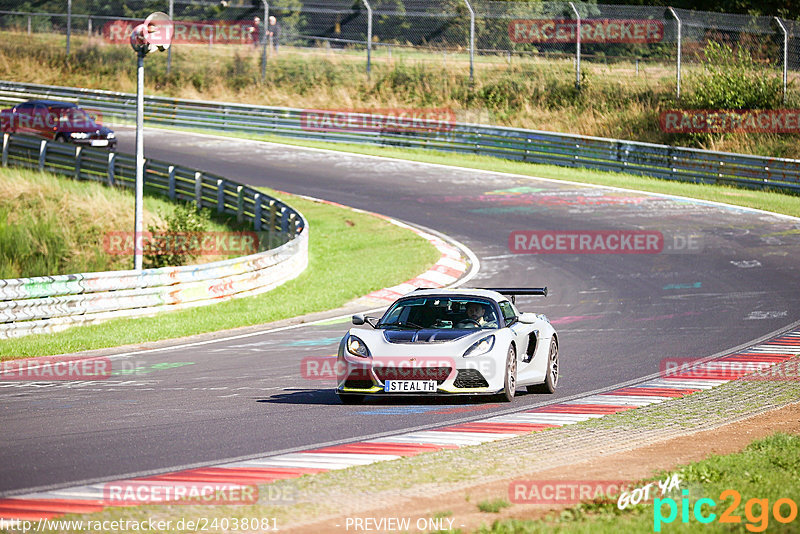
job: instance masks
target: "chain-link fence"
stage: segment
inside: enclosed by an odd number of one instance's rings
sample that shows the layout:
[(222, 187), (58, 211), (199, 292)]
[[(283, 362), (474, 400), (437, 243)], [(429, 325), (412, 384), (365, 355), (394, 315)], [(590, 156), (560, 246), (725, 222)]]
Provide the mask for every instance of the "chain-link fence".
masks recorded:
[(262, 53), (264, 67), (270, 55), (319, 53), (365, 63), (367, 73), (373, 63), (409, 60), (462, 67), (464, 75), (475, 76), (483, 68), (511, 67), (536, 71), (549, 67), (581, 83), (587, 69), (603, 69), (615, 76), (656, 80), (673, 79), (679, 97), (683, 76), (703, 67), (722, 44), (734, 61), (747, 61), (749, 68), (763, 69), (786, 85), (796, 78), (800, 67), (800, 22), (780, 18), (704, 12), (660, 7), (595, 4), (584, 2), (519, 2), (472, 0), (244, 0), (203, 1), (199, 0), (141, 0), (106, 2), (99, 0), (68, 0), (38, 1), (0, 0), (0, 30), (67, 35), (67, 54), (72, 41), (85, 38), (126, 46), (132, 27), (153, 11), (166, 11), (176, 22), (173, 47), (208, 47), (220, 53), (250, 49)]

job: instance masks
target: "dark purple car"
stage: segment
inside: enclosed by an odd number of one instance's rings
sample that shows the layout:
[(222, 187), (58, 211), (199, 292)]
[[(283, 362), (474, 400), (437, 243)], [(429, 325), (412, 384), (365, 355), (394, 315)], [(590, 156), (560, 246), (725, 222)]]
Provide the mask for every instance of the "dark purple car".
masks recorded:
[(115, 134), (112, 130), (100, 124), (97, 118), (73, 103), (45, 100), (31, 100), (17, 105), (13, 108), (0, 111), (0, 129), (4, 132), (36, 135), (50, 140), (73, 143), (78, 145), (107, 148), (111, 151), (115, 150), (117, 141)]

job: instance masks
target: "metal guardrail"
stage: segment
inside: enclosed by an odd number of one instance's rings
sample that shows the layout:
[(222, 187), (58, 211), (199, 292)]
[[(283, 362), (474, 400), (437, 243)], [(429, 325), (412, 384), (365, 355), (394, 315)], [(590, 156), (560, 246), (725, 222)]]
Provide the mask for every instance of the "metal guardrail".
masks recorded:
[[(265, 134), (334, 142), (427, 149), (493, 156), (513, 160), (610, 171), (697, 183), (730, 184), (790, 191), (800, 191), (800, 160), (711, 151), (638, 142), (521, 129), (454, 123), (445, 128), (423, 128), (405, 131), (379, 130), (357, 131), (344, 128), (331, 128), (326, 131), (309, 129), (303, 121), (307, 110), (166, 98), (145, 96), (145, 124), (156, 126)], [(135, 116), (135, 94), (0, 81), (0, 103), (10, 104), (36, 97), (64, 99), (101, 111), (107, 123), (131, 123)]]
[[(0, 339), (39, 333), (60, 331), (74, 325), (94, 323), (113, 318), (150, 315), (160, 311), (188, 308), (265, 292), (299, 275), (308, 265), (308, 228), (301, 214), (281, 201), (225, 178), (158, 161), (147, 160), (144, 175), (145, 190), (235, 216), (239, 222), (249, 221), (268, 250), (247, 256), (205, 264), (154, 269), (61, 275), (19, 279), (0, 280)], [(135, 157), (21, 136), (4, 134), (2, 140), (2, 164), (32, 168), (133, 189), (135, 182)]]

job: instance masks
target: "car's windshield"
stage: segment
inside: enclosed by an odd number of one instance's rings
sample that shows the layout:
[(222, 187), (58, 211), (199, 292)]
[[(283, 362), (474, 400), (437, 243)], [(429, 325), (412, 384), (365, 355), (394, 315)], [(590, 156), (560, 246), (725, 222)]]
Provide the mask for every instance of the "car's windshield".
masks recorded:
[(51, 108), (51, 112), (57, 114), (62, 125), (67, 125), (76, 128), (91, 128), (96, 127), (95, 120), (81, 108)]
[(385, 314), (377, 326), (383, 328), (432, 329), (461, 329), (498, 328), (497, 318), (494, 308), (490, 301), (466, 296), (454, 297), (436, 297), (405, 298), (395, 303)]

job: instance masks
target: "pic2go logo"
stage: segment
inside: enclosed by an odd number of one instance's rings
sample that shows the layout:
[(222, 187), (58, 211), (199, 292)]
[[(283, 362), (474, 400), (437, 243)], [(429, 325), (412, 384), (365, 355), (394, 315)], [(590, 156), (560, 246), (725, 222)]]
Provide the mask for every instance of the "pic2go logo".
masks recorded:
[[(776, 521), (783, 524), (791, 523), (797, 518), (798, 512), (797, 503), (790, 498), (782, 498), (775, 501), (770, 510), (769, 499), (750, 498), (745, 504), (745, 518), (750, 522), (745, 524), (745, 528), (751, 532), (763, 532), (768, 528), (770, 512)], [(680, 506), (681, 522), (685, 524), (690, 522), (690, 507), (695, 520), (704, 524), (711, 523), (717, 519), (716, 513), (710, 511), (718, 505), (713, 499), (707, 498), (698, 499), (691, 507), (688, 496), (689, 490), (682, 490), (682, 497)], [(653, 515), (653, 526), (654, 532), (661, 532), (663, 524), (673, 523), (677, 519), (678, 511), (678, 505), (673, 498), (656, 498), (654, 502)], [(740, 493), (735, 490), (729, 489), (721, 492), (719, 498), (721, 503), (732, 497), (733, 501), (718, 518), (719, 523), (727, 523), (742, 524), (741, 516), (734, 514), (742, 500)], [(668, 507), (668, 515), (664, 516), (664, 506)], [(704, 512), (703, 505), (708, 506), (708, 510)]]

